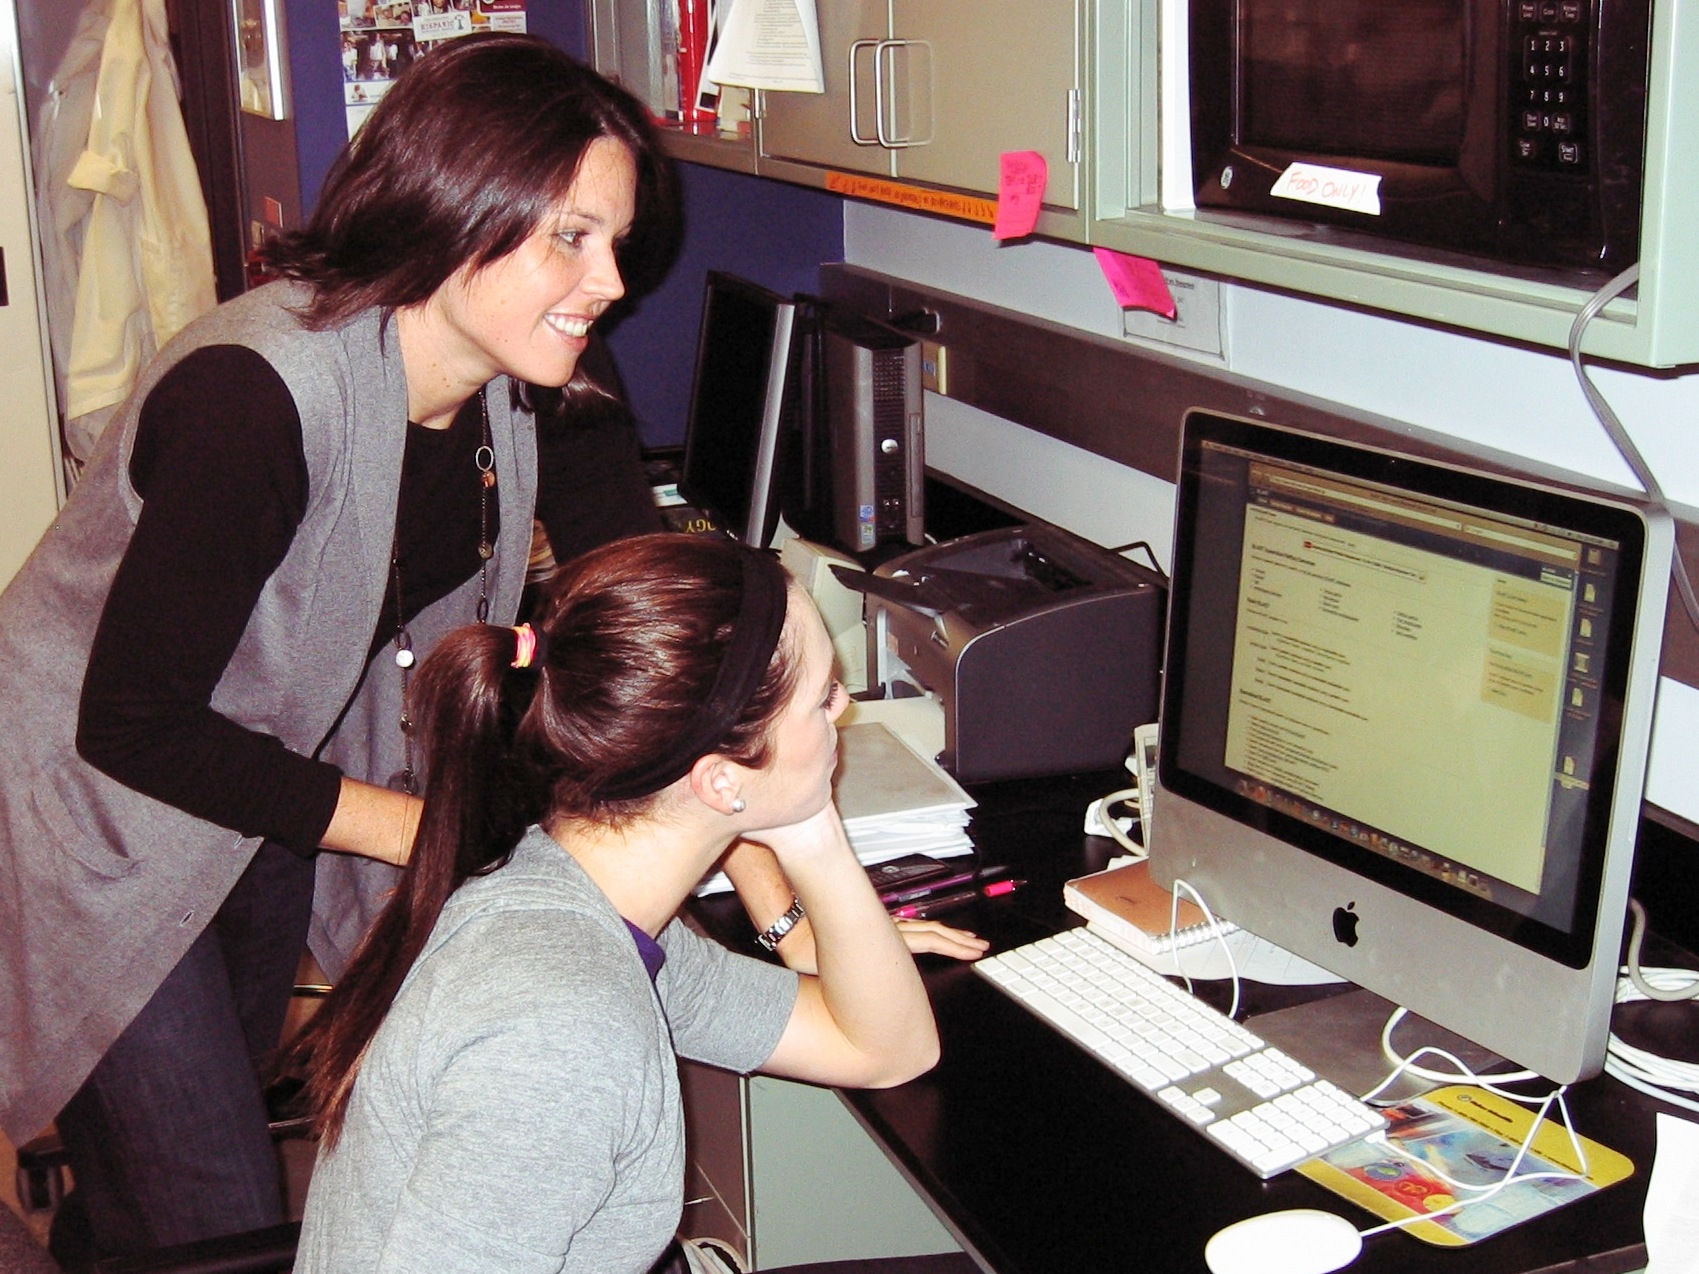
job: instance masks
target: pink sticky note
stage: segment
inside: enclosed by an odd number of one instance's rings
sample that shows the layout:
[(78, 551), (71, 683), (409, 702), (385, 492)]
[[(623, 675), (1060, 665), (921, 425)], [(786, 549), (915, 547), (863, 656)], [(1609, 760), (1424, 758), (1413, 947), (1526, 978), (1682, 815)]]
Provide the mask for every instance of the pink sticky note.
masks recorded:
[(1092, 250), (1118, 304), (1123, 308), (1146, 309), (1170, 319), (1176, 318), (1177, 308), (1158, 263), (1153, 260), (1098, 247)]
[(1001, 153), (998, 204), (993, 229), (993, 236), (999, 240), (1024, 237), (1031, 234), (1035, 227), (1047, 181), (1047, 164), (1042, 154), (1034, 151), (1014, 151)]

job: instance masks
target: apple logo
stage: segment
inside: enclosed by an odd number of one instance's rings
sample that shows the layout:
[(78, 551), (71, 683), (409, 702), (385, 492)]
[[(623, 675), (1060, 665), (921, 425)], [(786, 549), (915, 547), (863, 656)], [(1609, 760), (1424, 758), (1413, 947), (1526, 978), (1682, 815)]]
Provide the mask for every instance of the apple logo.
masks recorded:
[(1337, 941), (1349, 947), (1354, 947), (1358, 941), (1357, 927), (1360, 918), (1354, 910), (1355, 905), (1354, 901), (1345, 907), (1337, 907), (1332, 914), (1332, 930)]

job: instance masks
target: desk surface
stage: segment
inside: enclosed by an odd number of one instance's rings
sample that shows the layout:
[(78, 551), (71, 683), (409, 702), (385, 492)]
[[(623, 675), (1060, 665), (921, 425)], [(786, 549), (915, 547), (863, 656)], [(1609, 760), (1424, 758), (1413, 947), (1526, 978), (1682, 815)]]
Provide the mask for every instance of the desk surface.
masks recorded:
[[(1294, 1172), (1264, 1183), (965, 966), (927, 956), (922, 964), (943, 1040), (943, 1060), (933, 1072), (896, 1089), (844, 1092), (845, 1103), (983, 1264), (998, 1274), (1202, 1273), (1204, 1243), (1217, 1229), (1249, 1215), (1296, 1206), (1334, 1210), (1367, 1228), (1378, 1220)], [(1439, 1249), (1397, 1232), (1371, 1237), (1351, 1274), (1518, 1273), (1566, 1268), (1604, 1274), (1644, 1267), (1641, 1215), (1655, 1141), (1654, 1116), (1658, 1104), (1605, 1077), (1572, 1089), (1570, 1104), (1580, 1131), (1628, 1155), (1637, 1167), (1632, 1179), (1469, 1248)], [(1076, 922), (1060, 901), (1063, 880), (1104, 865), (1114, 845), (1079, 832), (1084, 805), (1110, 779), (1003, 784), (982, 792), (973, 832), (985, 861), (1010, 864), (1031, 886), (1012, 897), (982, 901), (950, 918), (991, 938), (995, 951), (1027, 942)], [(1291, 992), (1251, 986), (1252, 1011), (1277, 1007)], [(1635, 1005), (1631, 1009), (1691, 1021), (1692, 1006)], [(737, 924), (721, 900), (711, 924), (723, 936)]]

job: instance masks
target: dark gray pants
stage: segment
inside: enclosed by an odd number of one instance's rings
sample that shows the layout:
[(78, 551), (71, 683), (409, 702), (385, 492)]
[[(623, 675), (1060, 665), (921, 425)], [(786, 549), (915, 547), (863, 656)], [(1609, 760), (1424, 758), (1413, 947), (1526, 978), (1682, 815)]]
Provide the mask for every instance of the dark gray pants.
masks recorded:
[(71, 1163), (74, 1185), (54, 1220), (51, 1249), (62, 1264), (75, 1270), (95, 1260), (279, 1224), (285, 1220), (282, 1184), (262, 1092), (262, 1071), (277, 1046), (305, 939), (312, 898), (313, 863), (270, 843), (264, 844), (215, 917), (55, 1121)]

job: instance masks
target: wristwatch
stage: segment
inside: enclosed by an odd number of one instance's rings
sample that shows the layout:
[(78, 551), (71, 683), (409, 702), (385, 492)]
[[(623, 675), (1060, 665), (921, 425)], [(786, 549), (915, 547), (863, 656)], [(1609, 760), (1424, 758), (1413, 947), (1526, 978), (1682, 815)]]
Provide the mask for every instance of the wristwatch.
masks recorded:
[(793, 896), (791, 907), (776, 919), (766, 930), (757, 936), (757, 942), (767, 951), (776, 953), (780, 942), (806, 914), (802, 903)]

